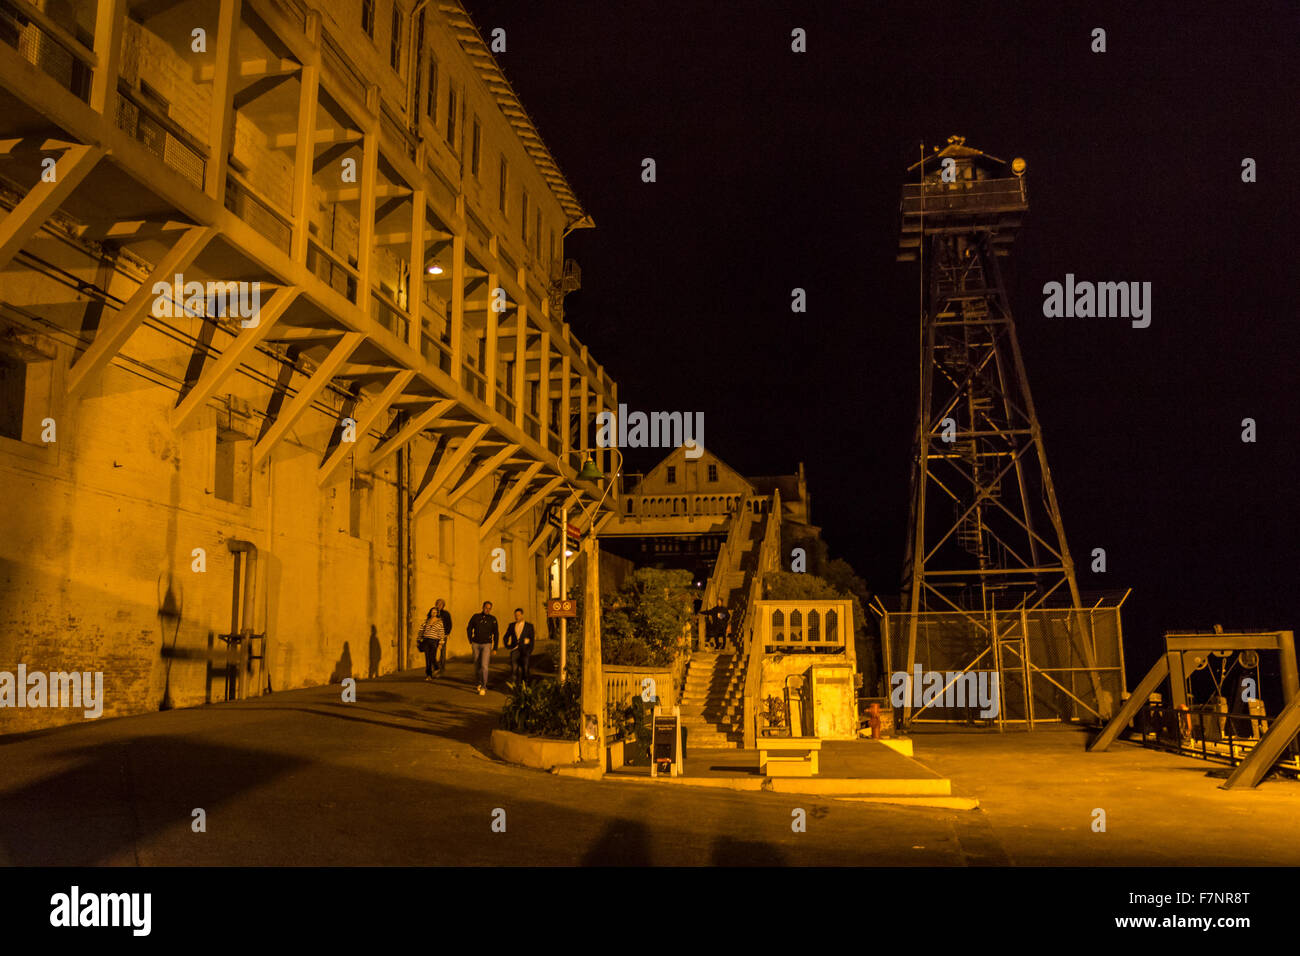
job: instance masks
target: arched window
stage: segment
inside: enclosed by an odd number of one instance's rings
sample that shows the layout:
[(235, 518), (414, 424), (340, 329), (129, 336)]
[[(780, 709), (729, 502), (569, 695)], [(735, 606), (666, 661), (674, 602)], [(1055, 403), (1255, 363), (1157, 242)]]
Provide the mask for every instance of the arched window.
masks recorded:
[(836, 610), (832, 608), (825, 613), (825, 622), (826, 640), (839, 643), (838, 622), (838, 615)]
[(808, 614), (807, 623), (807, 639), (811, 642), (817, 642), (821, 640), (820, 633), (821, 618), (818, 611), (814, 610), (810, 610)]
[(796, 609), (791, 611), (790, 616), (790, 641), (804, 641), (803, 628), (803, 621), (801, 612)]
[(784, 636), (784, 613), (779, 609), (775, 609), (771, 614), (771, 624), (770, 628), (771, 640), (774, 643), (781, 643)]

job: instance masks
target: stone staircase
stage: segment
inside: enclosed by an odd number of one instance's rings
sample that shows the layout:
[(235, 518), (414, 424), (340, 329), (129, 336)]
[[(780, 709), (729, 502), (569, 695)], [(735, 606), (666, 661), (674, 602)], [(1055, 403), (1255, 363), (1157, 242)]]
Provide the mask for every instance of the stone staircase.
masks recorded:
[(702, 649), (693, 655), (688, 666), (681, 701), (682, 724), (686, 732), (687, 753), (697, 749), (735, 748), (743, 746), (743, 696), (747, 657), (736, 651), (715, 652)]

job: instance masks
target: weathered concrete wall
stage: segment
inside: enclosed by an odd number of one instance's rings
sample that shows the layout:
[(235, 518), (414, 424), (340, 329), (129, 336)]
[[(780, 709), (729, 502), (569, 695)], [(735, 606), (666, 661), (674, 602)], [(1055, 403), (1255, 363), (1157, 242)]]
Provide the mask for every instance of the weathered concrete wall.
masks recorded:
[[(104, 673), (104, 717), (155, 710), (166, 696), (177, 707), (224, 697), (224, 676), (208, 685), (206, 663), (211, 643), (224, 662), (224, 645), (212, 637), (230, 630), (234, 560), (227, 542), (244, 539), (259, 548), (253, 628), (268, 633), (267, 660), (273, 690), (392, 672), (397, 662), (399, 555), (395, 457), (373, 475), (373, 488), (361, 491), (361, 520), (353, 536), (348, 465), (334, 484), (319, 489), (316, 472), (343, 400), (328, 392), (299, 422), (264, 464), (251, 470), (247, 505), (221, 500), (214, 495), (218, 427), (258, 434), (281, 362), (261, 353), (178, 433), (167, 422), (190, 351), (171, 336), (198, 335), (199, 319), (153, 320), (133, 336), (120, 359), (78, 401), (64, 399), (66, 370), (72, 351), (66, 334), (47, 330), (47, 339), (56, 353), (46, 407), (31, 414), (57, 420), (57, 441), (49, 446), (0, 438), (0, 500), (5, 501), (5, 534), (0, 535), (0, 671), (100, 671)], [(450, 653), (468, 653), (463, 627), (483, 599), (493, 600), (503, 621), (520, 605), (544, 628), (534, 561), (525, 554), (532, 527), (508, 529), (479, 542), (479, 521), (493, 490), (490, 479), (449, 511), (437, 496), (416, 522), (417, 573), (415, 601), (422, 609), (444, 596), (456, 621)], [(80, 710), (0, 707), (0, 734), (84, 719)], [(6, 285), (6, 296), (38, 301), (57, 297), (44, 277), (27, 272)], [(445, 552), (440, 549), (438, 524), (446, 520), (455, 527)], [(494, 571), (492, 548), (505, 546), (506, 573)], [(195, 548), (206, 553), (206, 571), (193, 571)], [(231, 336), (219, 330), (213, 345), (224, 349)], [(89, 262), (74, 270), (93, 280)], [(303, 374), (295, 371), (291, 387), (302, 386)], [(179, 618), (159, 613), (176, 607)]]

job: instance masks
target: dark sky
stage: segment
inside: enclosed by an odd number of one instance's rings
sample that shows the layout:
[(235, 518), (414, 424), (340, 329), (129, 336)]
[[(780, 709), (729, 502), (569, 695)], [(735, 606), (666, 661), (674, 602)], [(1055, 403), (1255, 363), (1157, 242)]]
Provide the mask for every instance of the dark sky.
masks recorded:
[[(805, 461), (816, 521), (832, 549), (882, 593), (897, 593), (907, 524), (908, 455), (917, 402), (917, 266), (895, 263), (899, 192), (908, 164), (952, 133), (1001, 158), (1026, 158), (1030, 212), (1006, 268), (1019, 335), (1081, 588), (1134, 588), (1124, 616), (1130, 668), (1148, 666), (1167, 628), (1297, 628), (1296, 366), (1300, 353), (1295, 229), (1300, 161), (1295, 65), (1300, 55), (1300, 9), (1293, 4), (1126, 4), (1062, 14), (1051, 4), (465, 2), (481, 31), (505, 27), (509, 50), (497, 57), (597, 228), (572, 235), (566, 250), (583, 268), (583, 289), (567, 298), (568, 321), (620, 384), (620, 397), (634, 409), (704, 411), (706, 445), (745, 474), (783, 473)], [(1041, 287), (1069, 272), (1084, 280), (1152, 282), (1152, 325), (1136, 330), (1124, 319), (1045, 319)], [(1109, 572), (1094, 576), (1085, 560), (1094, 546), (1107, 548)], [(807, 290), (807, 314), (789, 311), (793, 287)], [(792, 28), (807, 30), (808, 53), (790, 52)], [(1092, 28), (1107, 30), (1107, 53), (1090, 52)], [(641, 183), (642, 158), (656, 159), (658, 182)], [(1241, 182), (1242, 158), (1258, 161), (1258, 182)], [(1240, 440), (1245, 417), (1258, 421), (1258, 443)]]

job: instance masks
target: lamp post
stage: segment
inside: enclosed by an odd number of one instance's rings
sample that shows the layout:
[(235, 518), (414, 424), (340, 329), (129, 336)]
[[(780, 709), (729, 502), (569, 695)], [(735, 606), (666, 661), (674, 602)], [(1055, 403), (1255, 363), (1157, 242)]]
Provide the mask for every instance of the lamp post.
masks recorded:
[[(615, 447), (618, 463), (600, 498), (583, 511), (587, 518), (588, 534), (581, 544), (586, 560), (584, 591), (583, 652), (583, 671), (581, 693), (580, 756), (582, 760), (601, 760), (605, 730), (605, 691), (603, 677), (600, 624), (599, 551), (595, 528), (595, 516), (621, 471), (622, 455)], [(567, 507), (562, 512), (563, 532), (560, 562), (561, 597), (564, 597), (565, 568), (565, 552), (567, 545)], [(592, 458), (588, 458), (578, 475), (582, 480), (599, 481), (605, 477)], [(567, 637), (567, 622), (561, 618), (561, 682), (566, 678), (565, 658)], [(581, 493), (565, 480), (574, 493)]]

